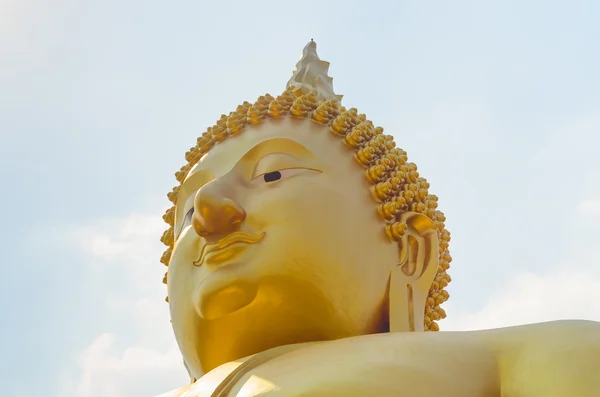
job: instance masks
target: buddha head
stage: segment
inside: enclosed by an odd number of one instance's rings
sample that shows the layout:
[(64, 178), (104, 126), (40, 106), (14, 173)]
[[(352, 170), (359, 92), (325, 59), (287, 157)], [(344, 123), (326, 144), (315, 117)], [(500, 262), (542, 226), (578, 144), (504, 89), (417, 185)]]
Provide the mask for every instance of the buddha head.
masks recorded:
[(451, 279), (446, 273), (451, 259), (448, 251), (449, 233), (444, 226), (445, 217), (437, 208), (437, 197), (429, 193), (429, 185), (390, 136), (354, 109), (341, 106), (341, 96), (335, 95), (327, 64), (316, 55), (316, 44), (312, 41), (306, 46), (286, 89), (280, 96), (263, 95), (254, 103), (245, 102), (202, 134), (186, 155), (187, 164), (175, 175), (179, 184), (167, 195), (174, 206), (163, 215), (169, 227), (161, 239), (168, 247), (161, 260), (169, 269), (163, 281), (168, 285), (168, 299), (175, 336), (191, 376), (196, 378), (221, 364), (277, 346), (312, 341), (322, 341), (383, 332), (438, 331), (437, 321), (446, 316), (440, 305), (449, 297), (444, 288)]

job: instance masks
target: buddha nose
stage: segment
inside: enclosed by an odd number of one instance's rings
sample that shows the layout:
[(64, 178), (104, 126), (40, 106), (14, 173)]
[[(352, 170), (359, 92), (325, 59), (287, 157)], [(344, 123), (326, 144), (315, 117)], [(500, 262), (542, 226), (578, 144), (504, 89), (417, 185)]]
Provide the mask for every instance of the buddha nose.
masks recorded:
[(198, 235), (203, 237), (214, 236), (220, 237), (228, 234), (236, 230), (246, 217), (246, 213), (242, 206), (223, 192), (217, 185), (217, 183), (213, 182), (203, 187), (197, 192), (194, 203), (194, 214), (192, 218), (192, 225)]

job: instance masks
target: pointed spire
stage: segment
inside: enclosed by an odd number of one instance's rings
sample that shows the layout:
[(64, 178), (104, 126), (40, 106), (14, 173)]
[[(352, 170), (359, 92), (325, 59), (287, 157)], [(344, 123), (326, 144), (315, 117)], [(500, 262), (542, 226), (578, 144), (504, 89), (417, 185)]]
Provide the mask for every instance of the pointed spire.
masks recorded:
[(323, 100), (331, 99), (335, 99), (341, 102), (342, 95), (336, 95), (333, 89), (333, 80), (328, 74), (329, 62), (320, 60), (316, 51), (316, 43), (312, 40), (304, 47), (300, 61), (297, 64), (290, 79), (287, 84), (287, 88), (291, 88), (297, 96), (304, 94), (311, 91), (316, 93), (319, 98)]

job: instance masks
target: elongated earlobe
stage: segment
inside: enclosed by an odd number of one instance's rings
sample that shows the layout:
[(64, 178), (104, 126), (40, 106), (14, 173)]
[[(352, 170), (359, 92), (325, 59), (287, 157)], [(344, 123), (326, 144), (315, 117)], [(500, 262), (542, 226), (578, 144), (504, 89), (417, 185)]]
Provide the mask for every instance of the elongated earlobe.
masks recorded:
[(398, 222), (406, 224), (406, 230), (398, 241), (399, 253), (399, 263), (392, 271), (390, 276), (389, 307), (390, 332), (424, 331), (424, 315), (427, 296), (437, 270), (439, 259), (439, 249), (437, 231), (435, 223), (425, 215), (414, 212), (405, 212), (400, 215)]

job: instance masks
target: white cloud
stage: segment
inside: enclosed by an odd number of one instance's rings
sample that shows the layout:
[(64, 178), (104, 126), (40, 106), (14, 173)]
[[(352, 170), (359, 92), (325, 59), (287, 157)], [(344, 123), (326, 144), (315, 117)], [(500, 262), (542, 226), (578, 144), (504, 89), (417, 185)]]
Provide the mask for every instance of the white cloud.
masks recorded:
[(514, 278), (492, 295), (480, 310), (471, 313), (461, 312), (449, 302), (447, 311), (453, 314), (443, 321), (443, 330), (456, 330), (485, 329), (564, 319), (583, 319), (600, 321), (600, 247), (596, 239), (589, 237), (589, 229), (586, 225), (592, 223), (597, 233), (597, 226), (600, 222), (600, 199), (587, 199), (576, 206), (573, 221), (573, 232), (570, 258), (560, 263), (550, 264), (544, 274), (537, 274), (527, 271), (517, 273)]
[(157, 242), (166, 227), (160, 216), (152, 216), (137, 214), (133, 214), (123, 219), (115, 219), (99, 220), (83, 227), (78, 227), (71, 232), (70, 236), (76, 243), (78, 247), (96, 259), (112, 261), (132, 261), (136, 264), (145, 265), (147, 260), (157, 261), (155, 255), (159, 254), (161, 247)]
[[(135, 300), (128, 304), (133, 305), (141, 297), (159, 295), (166, 296), (166, 287), (160, 282), (166, 269), (159, 261), (165, 247), (159, 240), (167, 226), (159, 215), (147, 215), (135, 213), (121, 219), (116, 218), (97, 220), (87, 225), (75, 227), (66, 233), (66, 239), (75, 249), (84, 255), (88, 269), (103, 287), (107, 284), (114, 284), (110, 281), (115, 279), (115, 275), (119, 274), (119, 279), (126, 282), (128, 291), (124, 289), (116, 291), (113, 297), (117, 305), (122, 306), (121, 302), (125, 294)], [(107, 294), (105, 299), (111, 299), (111, 295)], [(105, 279), (105, 284), (99, 281)], [(166, 306), (163, 301), (162, 307)]]
[[(466, 330), (495, 328), (563, 319), (584, 319), (600, 321), (600, 274), (590, 271), (566, 270), (570, 267), (543, 275), (525, 272), (518, 275), (498, 293), (490, 298), (482, 309), (473, 313), (457, 313), (448, 317), (443, 324), (444, 330)], [(596, 260), (596, 266), (600, 267), (600, 262)], [(452, 313), (453, 308), (449, 308), (447, 312)], [(577, 269), (577, 266), (572, 266), (571, 269)]]
[[(127, 324), (113, 324), (113, 331), (99, 334), (80, 354), (76, 363), (61, 373), (59, 396), (97, 397), (102, 396), (120, 397), (143, 396), (153, 396), (186, 384), (188, 379), (181, 357), (170, 328), (168, 310), (164, 298), (166, 289), (161, 282), (161, 274), (164, 270), (158, 261), (163, 247), (158, 241), (165, 226), (159, 215), (150, 216), (134, 214), (124, 219), (113, 219), (98, 221), (86, 226), (77, 228), (68, 233), (68, 237), (87, 258), (85, 262), (100, 284), (112, 278), (116, 272), (125, 283), (104, 294), (104, 303), (108, 309), (125, 315), (128, 319)], [(120, 346), (123, 340), (132, 340), (129, 346)]]
[[(117, 397), (144, 396), (149, 397), (184, 384), (187, 379), (184, 375), (180, 353), (175, 345), (163, 352), (139, 346), (128, 347), (120, 351), (115, 347), (116, 337), (110, 334), (102, 334), (87, 347), (80, 356), (79, 365), (81, 369), (81, 374), (79, 378), (73, 381), (72, 377), (62, 386), (68, 390), (63, 390), (62, 395), (69, 395), (85, 397), (95, 397), (106, 396)], [(178, 384), (173, 383), (177, 380)]]
[(600, 200), (586, 200), (581, 203), (577, 208), (579, 214), (586, 216), (596, 217), (600, 217)]

